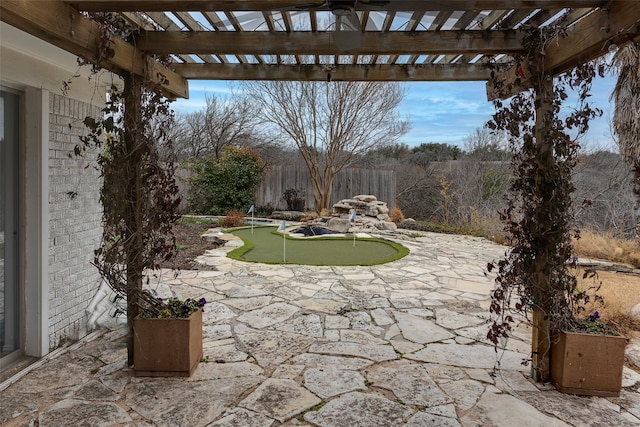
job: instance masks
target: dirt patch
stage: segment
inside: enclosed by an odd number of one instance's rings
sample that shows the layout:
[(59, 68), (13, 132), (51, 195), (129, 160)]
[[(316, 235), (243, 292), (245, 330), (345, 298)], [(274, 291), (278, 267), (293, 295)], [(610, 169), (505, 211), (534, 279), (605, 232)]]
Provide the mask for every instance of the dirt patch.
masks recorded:
[(206, 223), (188, 222), (178, 221), (173, 228), (173, 232), (176, 238), (177, 251), (175, 258), (170, 261), (161, 263), (162, 268), (176, 268), (182, 270), (194, 269), (195, 263), (195, 258), (203, 254), (207, 250), (219, 247), (216, 243), (208, 241), (200, 236), (215, 225)]

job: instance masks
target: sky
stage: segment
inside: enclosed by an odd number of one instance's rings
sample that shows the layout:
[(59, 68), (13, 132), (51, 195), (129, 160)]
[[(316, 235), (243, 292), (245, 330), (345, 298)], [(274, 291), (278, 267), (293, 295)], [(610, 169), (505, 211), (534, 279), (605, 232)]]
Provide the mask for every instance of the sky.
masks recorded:
[[(447, 143), (464, 149), (465, 140), (478, 129), (483, 127), (494, 112), (493, 104), (486, 99), (485, 82), (405, 82), (406, 96), (399, 108), (400, 117), (410, 120), (411, 130), (400, 139), (399, 143), (404, 143), (411, 147), (424, 143)], [(602, 149), (618, 151), (610, 135), (610, 124), (613, 108), (609, 101), (610, 94), (615, 84), (615, 77), (608, 76), (595, 79), (591, 93), (591, 102), (597, 107), (603, 110), (603, 116), (591, 122), (589, 131), (580, 142), (587, 151)], [(190, 98), (176, 100), (173, 105), (175, 112), (189, 112), (203, 108), (205, 104), (205, 96), (227, 97), (231, 95), (230, 81), (191, 81), (189, 86)], [(570, 100), (565, 106), (570, 109), (575, 103)]]

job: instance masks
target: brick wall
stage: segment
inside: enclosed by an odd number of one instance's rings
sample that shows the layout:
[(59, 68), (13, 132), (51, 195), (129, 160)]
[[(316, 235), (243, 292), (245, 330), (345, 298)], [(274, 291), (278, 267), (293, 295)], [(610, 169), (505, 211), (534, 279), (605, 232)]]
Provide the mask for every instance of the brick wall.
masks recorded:
[[(97, 270), (90, 263), (100, 242), (102, 210), (99, 200), (100, 179), (94, 163), (95, 153), (90, 152), (83, 158), (69, 157), (82, 134), (86, 133), (82, 120), (91, 113), (97, 114), (97, 109), (89, 104), (51, 93), (49, 101), (49, 207), (50, 213), (49, 258), (49, 345), (51, 350), (65, 341), (79, 339), (88, 333), (86, 308), (99, 287)], [(68, 192), (74, 192), (78, 195), (72, 199)]]

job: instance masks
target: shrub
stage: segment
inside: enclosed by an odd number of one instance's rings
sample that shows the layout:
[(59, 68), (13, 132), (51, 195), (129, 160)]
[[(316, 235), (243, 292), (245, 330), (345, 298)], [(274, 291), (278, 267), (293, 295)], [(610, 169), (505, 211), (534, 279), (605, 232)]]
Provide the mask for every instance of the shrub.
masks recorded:
[(244, 223), (245, 213), (238, 211), (229, 211), (225, 217), (222, 222), (223, 226), (229, 228), (242, 226)]
[(195, 174), (188, 179), (191, 186), (188, 201), (192, 212), (210, 215), (223, 215), (232, 210), (241, 211), (248, 209), (254, 198), (254, 191), (264, 176), (265, 165), (261, 158), (249, 147), (238, 148), (229, 146), (224, 149), (220, 159), (210, 156), (191, 160), (187, 167)]
[(294, 211), (303, 211), (305, 207), (305, 201), (306, 203), (305, 195), (305, 191), (293, 188), (290, 188), (285, 190), (283, 197), (287, 205), (287, 210)]
[(404, 216), (401, 209), (398, 207), (394, 207), (390, 212), (389, 216), (390, 216), (391, 221), (397, 224), (401, 224), (404, 220)]
[(313, 211), (305, 211), (305, 218), (303, 219), (310, 220), (314, 220), (318, 218), (319, 218), (319, 214)]
[(254, 216), (258, 217), (262, 217), (266, 218), (270, 216), (276, 209), (276, 208), (269, 203), (267, 205), (263, 206), (256, 206), (255, 209)]

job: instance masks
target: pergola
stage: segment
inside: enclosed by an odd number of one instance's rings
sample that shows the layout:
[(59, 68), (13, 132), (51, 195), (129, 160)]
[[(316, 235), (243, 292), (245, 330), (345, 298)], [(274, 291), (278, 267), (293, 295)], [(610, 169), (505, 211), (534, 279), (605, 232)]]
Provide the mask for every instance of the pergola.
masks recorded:
[[(621, 45), (639, 35), (640, 6), (633, 0), (449, 0), (445, 1), (403, 0), (332, 0), (249, 0), (227, 1), (193, 0), (78, 0), (18, 1), (4, 0), (0, 5), (1, 20), (75, 54), (91, 59), (100, 42), (102, 22), (125, 23), (135, 29), (129, 40), (110, 37), (115, 54), (101, 65), (117, 73), (124, 71), (156, 80), (166, 79), (166, 93), (173, 97), (188, 97), (188, 80), (209, 80), (458, 81), (487, 81), (490, 75), (489, 62), (508, 62), (523, 51), (522, 38), (527, 29), (562, 23), (569, 31), (568, 36), (549, 43), (544, 58), (544, 68), (552, 76), (605, 53), (612, 44)], [(154, 58), (168, 54), (174, 62), (168, 66), (160, 65)], [(346, 18), (351, 10), (355, 11), (356, 20)], [(349, 46), (356, 31), (357, 41)]]
[[(118, 74), (126, 74), (161, 83), (167, 96), (188, 98), (188, 80), (408, 81), (490, 81), (493, 63), (505, 63), (496, 80), (509, 84), (488, 85), (488, 99), (503, 98), (532, 85), (522, 67), (508, 67), (524, 53), (523, 39), (528, 29), (560, 24), (567, 29), (567, 35), (547, 42), (543, 56), (536, 59), (544, 74), (554, 76), (607, 53), (611, 46), (621, 46), (640, 37), (640, 1), (634, 0), (388, 0), (239, 0), (221, 1), (199, 0), (66, 0), (30, 1), (1, 0), (0, 20), (65, 50), (91, 60), (104, 42), (104, 23), (129, 30), (126, 39), (111, 35), (108, 41), (113, 54), (99, 62), (101, 66)], [(548, 375), (548, 337), (544, 332), (544, 319), (534, 314), (533, 353), (535, 366), (542, 379)], [(549, 87), (535, 87), (540, 101)], [(536, 130), (536, 140), (544, 140), (544, 130)], [(173, 61), (168, 65), (158, 59), (167, 56)], [(548, 107), (540, 104), (538, 112), (541, 116)]]

